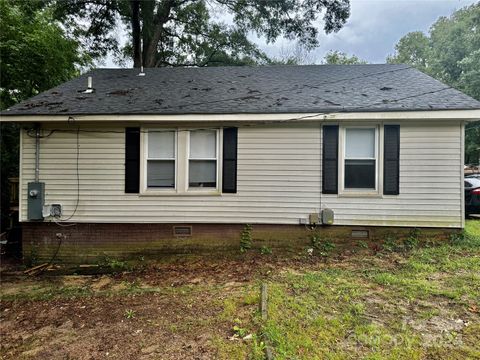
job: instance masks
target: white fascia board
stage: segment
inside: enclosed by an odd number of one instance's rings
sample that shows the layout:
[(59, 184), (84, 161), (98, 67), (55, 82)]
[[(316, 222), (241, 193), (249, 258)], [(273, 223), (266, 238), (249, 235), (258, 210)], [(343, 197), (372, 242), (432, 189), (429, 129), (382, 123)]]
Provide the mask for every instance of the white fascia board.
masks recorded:
[(114, 115), (10, 115), (0, 117), (0, 122), (93, 122), (157, 122), (277, 122), (326, 121), (355, 120), (361, 121), (382, 120), (453, 120), (476, 121), (480, 120), (480, 109), (472, 110), (448, 110), (414, 111), (372, 112), (360, 112), (330, 113), (326, 114), (320, 113), (290, 113), (234, 114), (183, 114), (161, 115), (124, 115), (120, 114)]

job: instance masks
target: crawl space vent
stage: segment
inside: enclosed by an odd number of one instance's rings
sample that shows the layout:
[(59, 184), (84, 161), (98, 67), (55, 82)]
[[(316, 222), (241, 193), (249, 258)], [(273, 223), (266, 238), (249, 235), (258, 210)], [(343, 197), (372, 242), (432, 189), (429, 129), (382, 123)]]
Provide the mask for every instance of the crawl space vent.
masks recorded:
[(174, 226), (173, 229), (173, 235), (176, 236), (180, 237), (191, 236), (192, 234), (192, 226)]
[(366, 239), (369, 238), (369, 231), (367, 230), (352, 230), (351, 235), (352, 238), (362, 238)]

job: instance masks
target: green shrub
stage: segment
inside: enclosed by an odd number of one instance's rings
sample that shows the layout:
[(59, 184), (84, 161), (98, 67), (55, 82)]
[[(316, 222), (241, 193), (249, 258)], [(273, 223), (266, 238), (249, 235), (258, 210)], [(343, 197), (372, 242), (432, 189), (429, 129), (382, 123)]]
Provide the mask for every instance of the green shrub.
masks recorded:
[(252, 227), (250, 224), (246, 224), (243, 229), (241, 233), (240, 242), (240, 251), (243, 253), (249, 250), (252, 246)]

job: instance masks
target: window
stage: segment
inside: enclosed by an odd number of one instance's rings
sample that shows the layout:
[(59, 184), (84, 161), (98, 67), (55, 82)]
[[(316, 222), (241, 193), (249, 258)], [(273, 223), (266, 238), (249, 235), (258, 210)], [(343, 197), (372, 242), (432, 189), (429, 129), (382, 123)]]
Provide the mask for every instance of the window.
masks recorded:
[(169, 131), (153, 130), (148, 132), (147, 170), (147, 188), (175, 188), (176, 146), (176, 135), (175, 131)]
[(345, 128), (344, 137), (344, 164), (343, 173), (344, 181), (343, 188), (346, 190), (377, 190), (377, 141), (377, 128), (373, 127), (369, 127), (353, 128)]
[(146, 194), (168, 194), (177, 193), (182, 194), (193, 193), (218, 193), (220, 173), (219, 165), (221, 161), (219, 155), (220, 133), (218, 129), (206, 130), (195, 130), (183, 129), (173, 130), (157, 128), (143, 130), (143, 153), (142, 192)]
[(217, 170), (217, 143), (216, 139), (217, 135), (216, 131), (208, 130), (198, 130), (194, 131), (190, 131), (189, 162), (189, 188), (200, 188), (204, 187), (211, 188), (216, 188)]

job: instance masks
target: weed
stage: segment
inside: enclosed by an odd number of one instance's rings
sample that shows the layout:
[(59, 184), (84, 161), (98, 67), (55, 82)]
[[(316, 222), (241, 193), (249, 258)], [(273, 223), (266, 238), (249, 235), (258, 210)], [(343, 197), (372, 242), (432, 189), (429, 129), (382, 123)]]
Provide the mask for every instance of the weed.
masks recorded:
[(260, 253), (263, 255), (268, 255), (272, 253), (272, 249), (270, 247), (266, 246), (262, 246), (260, 250)]
[(235, 300), (228, 298), (223, 301), (223, 311), (221, 316), (223, 319), (227, 319), (232, 317), (237, 311), (237, 304)]
[(251, 305), (258, 304), (259, 302), (259, 295), (257, 291), (249, 291), (243, 298), (243, 305)]
[(312, 234), (310, 238), (313, 249), (317, 251), (321, 256), (326, 257), (330, 254), (331, 251), (335, 248), (335, 244), (328, 239), (323, 239), (317, 234)]
[(133, 310), (131, 309), (127, 309), (129, 310), (126, 310), (124, 315), (126, 319), (131, 319), (135, 318), (136, 314), (137, 313)]
[(235, 319), (233, 328), (234, 334), (235, 335), (241, 338), (245, 337), (248, 333), (248, 330), (244, 328), (241, 327), (241, 322), (239, 319)]
[(400, 247), (395, 238), (391, 235), (387, 235), (383, 243), (383, 250), (387, 252), (395, 252), (400, 250)]
[(368, 249), (368, 243), (365, 241), (361, 240), (357, 242), (357, 246), (364, 249)]
[(409, 251), (414, 249), (418, 247), (419, 243), (419, 240), (420, 230), (416, 228), (415, 228), (410, 231), (410, 232), (408, 236), (404, 241), (404, 247), (406, 251)]
[(249, 224), (245, 224), (245, 225), (241, 233), (240, 244), (240, 251), (243, 253), (249, 250), (252, 246), (252, 226)]
[(354, 316), (359, 316), (365, 313), (365, 305), (362, 303), (355, 303), (350, 306), (350, 313)]
[(123, 261), (115, 258), (111, 258), (106, 255), (105, 255), (99, 265), (103, 267), (108, 268), (115, 272), (129, 271), (131, 268), (126, 261)]
[(138, 291), (140, 289), (140, 285), (138, 281), (136, 280), (132, 281), (125, 281), (122, 283), (125, 287), (127, 291), (132, 292)]
[[(465, 248), (480, 247), (480, 232), (476, 231), (475, 226), (468, 226), (468, 227), (460, 232), (455, 232), (450, 235), (449, 241), (451, 245)], [(467, 224), (470, 225), (472, 223)]]

